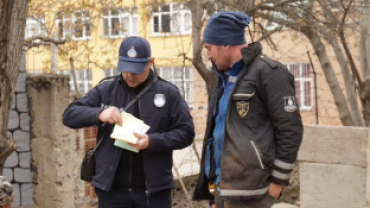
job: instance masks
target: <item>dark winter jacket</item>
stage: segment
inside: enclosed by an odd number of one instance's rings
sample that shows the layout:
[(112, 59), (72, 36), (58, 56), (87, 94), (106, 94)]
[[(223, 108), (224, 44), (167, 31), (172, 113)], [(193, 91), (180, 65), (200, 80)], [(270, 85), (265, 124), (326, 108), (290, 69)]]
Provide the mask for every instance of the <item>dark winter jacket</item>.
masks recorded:
[[(244, 69), (239, 75), (231, 91), (226, 120), (226, 126), (221, 163), (221, 175), (219, 187), (220, 198), (231, 200), (259, 198), (267, 192), (270, 183), (285, 184), (288, 180), (298, 153), (302, 138), (303, 127), (295, 95), (294, 77), (282, 64), (262, 56), (262, 46), (258, 43), (254, 43), (241, 50), (244, 63)], [(214, 126), (214, 118), (213, 113), (217, 103), (217, 90), (222, 83), (220, 79), (210, 99), (207, 121), (207, 125), (202, 155), (201, 169), (197, 185), (193, 196), (194, 200), (203, 200), (214, 199), (208, 190), (208, 179), (205, 174), (205, 158), (213, 158), (205, 156), (206, 152), (212, 152), (212, 142), (207, 141), (211, 139)]]
[[(138, 101), (141, 119), (151, 127), (147, 133), (149, 137), (149, 146), (147, 150), (143, 151), (143, 160), (147, 192), (149, 194), (162, 190), (174, 188), (172, 169), (173, 160), (172, 155), (174, 149), (181, 149), (191, 144), (194, 137), (194, 127), (192, 118), (188, 107), (177, 88), (173, 85), (161, 79), (158, 80)], [(71, 103), (64, 113), (63, 118), (64, 125), (73, 128), (82, 128), (96, 125), (99, 129), (97, 139), (106, 134), (103, 141), (96, 151), (96, 162), (95, 175), (91, 183), (95, 187), (108, 192), (111, 188), (123, 149), (113, 145), (115, 141), (109, 137), (112, 130), (112, 125), (108, 124), (103, 125), (99, 122), (98, 117), (99, 113), (105, 108), (112, 106), (123, 109), (140, 91), (127, 86), (121, 75), (115, 79), (103, 82), (88, 92), (86, 96)], [(163, 107), (156, 107), (154, 103), (155, 95), (160, 94), (164, 95), (166, 102)], [(133, 108), (129, 108), (127, 112), (133, 114)], [(154, 75), (151, 72), (149, 77), (152, 79)]]

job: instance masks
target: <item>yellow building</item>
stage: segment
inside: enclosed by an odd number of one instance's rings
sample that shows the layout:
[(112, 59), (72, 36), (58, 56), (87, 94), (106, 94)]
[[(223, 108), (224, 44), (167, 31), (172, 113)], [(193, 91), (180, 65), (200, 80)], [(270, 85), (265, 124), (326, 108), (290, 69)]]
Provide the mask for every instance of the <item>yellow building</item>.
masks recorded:
[[(144, 37), (150, 42), (157, 72), (162, 77), (178, 86), (192, 110), (195, 119), (198, 138), (203, 136), (208, 99), (204, 82), (192, 65), (184, 57), (192, 58), (191, 23), (191, 12), (187, 7), (178, 2), (184, 2), (177, 0), (167, 1), (139, 0), (86, 0), (82, 1), (72, 0), (63, 1), (49, 0), (34, 0), (30, 2), (26, 31), (26, 38), (38, 36), (52, 37), (66, 40), (65, 44), (53, 45), (39, 41), (35, 41), (26, 49), (27, 73), (48, 73), (71, 74), (72, 62), (76, 72), (78, 89), (80, 93), (85, 93), (99, 82), (104, 77), (119, 74), (115, 69), (118, 58), (118, 51), (120, 43), (126, 36), (137, 35)], [(341, 125), (334, 101), (317, 58), (313, 53), (311, 46), (304, 38), (286, 31), (273, 36), (278, 44), (279, 51), (269, 47), (267, 43), (263, 43), (265, 54), (287, 65), (288, 69), (295, 75), (296, 95), (299, 101), (304, 123), (309, 124), (316, 124), (316, 118), (315, 109), (320, 109), (319, 124), (330, 125)], [(314, 67), (318, 73), (318, 87), (314, 85), (312, 70), (307, 53), (312, 55)], [(272, 31), (276, 25), (267, 22), (265, 26)], [(319, 108), (315, 107), (315, 98), (317, 98)], [(71, 90), (75, 89), (71, 77)], [(315, 86), (318, 90), (317, 96), (314, 92)]]

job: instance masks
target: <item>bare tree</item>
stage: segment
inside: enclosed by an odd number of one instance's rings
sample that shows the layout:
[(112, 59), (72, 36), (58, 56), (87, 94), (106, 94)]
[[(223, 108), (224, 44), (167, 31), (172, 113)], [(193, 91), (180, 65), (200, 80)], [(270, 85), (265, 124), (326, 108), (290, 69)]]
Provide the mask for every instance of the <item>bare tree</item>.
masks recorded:
[(24, 37), (24, 32), (27, 10), (28, 0), (1, 0), (0, 3), (0, 109), (1, 113), (0, 126), (1, 131), (0, 142), (0, 175), (2, 175), (4, 164), (7, 158), (17, 147), (14, 141), (7, 136), (7, 128), (9, 113), (17, 77), (18, 77)]
[[(312, 46), (323, 70), (339, 113), (342, 124), (348, 126), (358, 126), (369, 125), (370, 117), (370, 79), (369, 75), (370, 45), (370, 28), (365, 22), (370, 14), (370, 5), (369, 0), (360, 1), (348, 0), (280, 0), (259, 1), (257, 2), (251, 1), (236, 0), (214, 1), (205, 1), (189, 0), (188, 3), (192, 13), (193, 33), (192, 31), (193, 47), (193, 58), (189, 59), (202, 76), (207, 84), (207, 87), (212, 85), (213, 74), (205, 67), (202, 56), (202, 47), (201, 32), (204, 25), (204, 12), (206, 11), (210, 15), (214, 12), (220, 10), (229, 10), (245, 12), (251, 16), (253, 20), (254, 28), (253, 34), (257, 34), (260, 38), (265, 40), (274, 47), (276, 47), (271, 36), (276, 32), (290, 30), (304, 35)], [(342, 77), (345, 83), (346, 95), (342, 92), (332, 61), (329, 57), (327, 50), (328, 45), (332, 47), (341, 70)], [(350, 48), (351, 43), (348, 37), (354, 34), (359, 34), (361, 60), (355, 60), (356, 51)], [(276, 23), (280, 26), (271, 31), (267, 31), (263, 23), (265, 21)], [(361, 115), (359, 104), (356, 100), (360, 100), (363, 111)], [(361, 70), (356, 64), (361, 62)]]

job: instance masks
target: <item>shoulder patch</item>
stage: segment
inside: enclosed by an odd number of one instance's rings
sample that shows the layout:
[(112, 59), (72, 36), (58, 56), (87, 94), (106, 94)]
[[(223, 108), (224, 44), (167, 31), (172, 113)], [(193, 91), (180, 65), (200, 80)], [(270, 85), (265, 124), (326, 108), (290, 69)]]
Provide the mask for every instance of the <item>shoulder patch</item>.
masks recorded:
[(262, 55), (261, 54), (260, 59), (265, 62), (272, 68), (277, 68), (278, 66), (278, 62), (266, 57), (267, 56)]
[(121, 75), (115, 75), (117, 76), (112, 76), (103, 78), (100, 82), (99, 80), (99, 84), (100, 84), (107, 81), (112, 81), (119, 77)]

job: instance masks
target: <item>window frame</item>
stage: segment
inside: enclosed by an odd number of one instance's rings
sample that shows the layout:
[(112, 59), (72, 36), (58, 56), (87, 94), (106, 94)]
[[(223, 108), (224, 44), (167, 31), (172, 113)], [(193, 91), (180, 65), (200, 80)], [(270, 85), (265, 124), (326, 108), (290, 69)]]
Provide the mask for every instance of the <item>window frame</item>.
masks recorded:
[[(307, 111), (309, 111), (313, 109), (313, 105), (314, 99), (318, 99), (314, 97), (314, 90), (313, 71), (310, 63), (287, 63), (285, 64), (290, 73), (294, 76), (294, 82), (299, 82), (299, 90), (300, 91), (295, 93), (295, 95), (298, 98), (299, 102), (299, 106), (300, 110)], [(305, 83), (306, 83), (309, 82), (310, 84), (309, 97), (310, 101), (310, 105), (306, 105), (306, 95), (307, 95), (305, 87)], [(293, 65), (299, 65), (299, 74), (295, 75), (291, 67)], [(307, 74), (303, 74), (304, 65), (309, 68), (309, 73)], [(298, 96), (298, 93), (299, 93), (299, 98)], [(295, 91), (297, 90), (296, 88)]]
[[(38, 36), (45, 37), (46, 37), (45, 19), (43, 16), (42, 18), (36, 17), (28, 17), (26, 18), (25, 35), (25, 40), (26, 40), (30, 38)], [(38, 43), (42, 41), (40, 39), (32, 41)], [(37, 35), (34, 35), (34, 31), (39, 31), (35, 34)], [(33, 28), (33, 26), (35, 26), (38, 28)]]
[[(157, 72), (159, 76), (169, 82), (170, 82), (176, 86), (179, 86), (174, 83), (179, 82), (182, 84), (182, 88), (184, 89), (184, 94), (183, 96), (182, 91), (180, 88), (179, 90), (181, 94), (187, 103), (189, 107), (195, 106), (194, 105), (194, 76), (193, 68), (191, 67), (156, 67)], [(179, 69), (184, 70), (180, 73), (182, 73), (183, 77), (179, 79), (176, 79), (175, 74), (175, 70), (181, 70)], [(171, 70), (171, 74), (170, 78), (166, 78), (169, 76), (163, 76), (165, 68), (167, 70)], [(186, 71), (187, 69), (189, 73), (187, 76)]]
[[(79, 93), (84, 94), (85, 94), (90, 90), (93, 88), (92, 77), (92, 73), (90, 69), (79, 69), (74, 71), (76, 71), (76, 83), (78, 88), (80, 85), (81, 84), (83, 84), (83, 89), (79, 88), (78, 89)], [(73, 80), (72, 71), (70, 70), (59, 70), (58, 69), (57, 74), (69, 75), (70, 80), (69, 81), (70, 91), (71, 91), (75, 90)], [(79, 74), (82, 70), (83, 75), (83, 79), (81, 80), (80, 74)], [(85, 77), (89, 77), (90, 75), (90, 79), (86, 80), (85, 81)]]
[[(192, 30), (191, 26), (191, 21), (186, 21), (186, 15), (190, 15), (191, 18), (191, 11), (185, 5), (176, 3), (168, 3), (166, 4), (155, 5), (159, 7), (158, 11), (154, 11), (154, 8), (152, 8), (151, 22), (151, 26), (152, 36), (165, 36), (186, 35), (190, 35)], [(163, 27), (162, 22), (162, 16), (165, 15), (169, 15), (170, 23), (170, 31), (168, 32), (161, 32)], [(158, 17), (158, 31), (155, 31), (155, 27), (154, 20), (155, 17)], [(162, 6), (169, 6), (169, 11), (160, 11), (162, 10)], [(180, 16), (180, 23), (176, 25), (175, 21), (175, 17), (179, 18), (179, 14)], [(181, 28), (177, 31), (176, 32), (174, 28), (178, 28), (180, 27)], [(178, 6), (178, 11), (173, 8), (177, 6)], [(190, 22), (190, 25), (189, 25), (185, 23)]]
[[(140, 24), (138, 12), (138, 8), (136, 7), (124, 7), (126, 8), (121, 8), (107, 10), (108, 14), (109, 15), (105, 15), (103, 11), (101, 14), (102, 22), (102, 37), (105, 38), (122, 38), (128, 36), (139, 36)], [(123, 19), (128, 17), (129, 21), (128, 31), (124, 31), (120, 30), (120, 34), (116, 35), (112, 35), (112, 32), (114, 28), (112, 26), (112, 19), (114, 18), (118, 18), (119, 20), (119, 24), (122, 25), (123, 23)], [(109, 35), (105, 34), (105, 25), (104, 20), (107, 20), (108, 24), (108, 34)], [(135, 17), (137, 20), (137, 34), (134, 30), (134, 21)], [(114, 11), (118, 11), (119, 13), (118, 15), (114, 15), (110, 14)]]
[[(91, 37), (91, 28), (92, 24), (91, 22), (90, 11), (88, 10), (78, 10), (71, 12), (70, 17), (66, 17), (66, 13), (64, 12), (58, 12), (55, 20), (56, 21), (57, 35), (60, 38), (64, 38), (71, 37), (72, 40), (89, 40)], [(80, 18), (83, 29), (82, 32), (82, 37), (76, 37), (76, 35), (75, 26), (78, 24), (75, 24)], [(59, 31), (59, 26), (60, 22), (62, 25), (61, 29), (62, 27), (63, 36), (60, 36)], [(80, 12), (81, 16), (82, 17), (76, 17), (75, 14)], [(83, 15), (88, 14), (88, 17)], [(61, 15), (60, 18), (58, 15)]]

